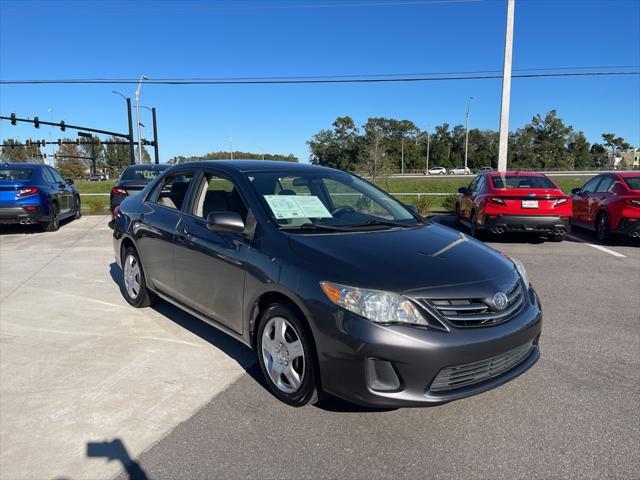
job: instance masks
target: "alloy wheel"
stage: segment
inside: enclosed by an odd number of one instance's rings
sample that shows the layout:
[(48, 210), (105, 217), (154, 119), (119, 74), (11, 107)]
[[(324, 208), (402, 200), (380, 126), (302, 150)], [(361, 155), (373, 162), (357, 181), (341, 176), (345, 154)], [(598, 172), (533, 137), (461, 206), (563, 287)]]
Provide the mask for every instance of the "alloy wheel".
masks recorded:
[(304, 348), (300, 336), (291, 323), (282, 317), (274, 317), (269, 319), (263, 331), (261, 352), (266, 370), (271, 380), (280, 391), (290, 394), (299, 390), (305, 375), (305, 361)]
[(140, 293), (140, 267), (136, 258), (132, 255), (128, 255), (124, 263), (124, 281), (127, 294), (131, 299), (135, 300)]
[(608, 221), (606, 215), (602, 214), (598, 217), (597, 230), (597, 236), (598, 240), (602, 241), (606, 240), (608, 231)]

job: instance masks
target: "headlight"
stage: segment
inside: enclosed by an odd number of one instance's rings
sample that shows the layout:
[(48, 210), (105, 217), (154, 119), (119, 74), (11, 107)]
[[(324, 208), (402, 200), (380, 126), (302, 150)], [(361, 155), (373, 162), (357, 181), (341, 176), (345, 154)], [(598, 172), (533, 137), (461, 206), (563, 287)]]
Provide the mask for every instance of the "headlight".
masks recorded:
[(518, 273), (522, 279), (528, 289), (529, 283), (525, 266), (524, 265), (521, 261), (516, 258), (510, 257), (512, 262), (515, 266)]
[(370, 320), (377, 323), (394, 323), (427, 326), (428, 322), (410, 300), (400, 295), (388, 292), (369, 290), (335, 284), (328, 282), (320, 282), (321, 288), (329, 299), (335, 304)]

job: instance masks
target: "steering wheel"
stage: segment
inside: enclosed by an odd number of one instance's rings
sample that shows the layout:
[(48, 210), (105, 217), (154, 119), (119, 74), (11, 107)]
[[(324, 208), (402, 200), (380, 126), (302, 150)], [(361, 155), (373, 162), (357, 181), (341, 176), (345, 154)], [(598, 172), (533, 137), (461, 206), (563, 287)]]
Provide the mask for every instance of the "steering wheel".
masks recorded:
[(355, 213), (355, 209), (353, 207), (349, 206), (343, 206), (335, 208), (331, 213), (332, 215), (337, 217), (343, 215), (341, 214), (350, 213)]

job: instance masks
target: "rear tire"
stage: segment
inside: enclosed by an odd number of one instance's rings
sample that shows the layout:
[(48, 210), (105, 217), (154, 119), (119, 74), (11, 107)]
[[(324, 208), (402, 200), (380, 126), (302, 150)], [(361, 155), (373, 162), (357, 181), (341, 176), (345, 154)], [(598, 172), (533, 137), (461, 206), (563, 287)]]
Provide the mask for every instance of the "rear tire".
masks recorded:
[(547, 237), (549, 241), (554, 242), (560, 242), (564, 241), (565, 237), (565, 234), (560, 234), (562, 235), (550, 235)]
[(137, 308), (144, 308), (153, 305), (157, 300), (156, 295), (149, 291), (147, 286), (143, 268), (136, 250), (132, 247), (128, 247), (123, 254), (122, 267), (123, 283), (123, 293), (125, 298), (129, 304)]
[(41, 224), (43, 231), (48, 232), (53, 232), (58, 230), (60, 226), (58, 215), (58, 209), (56, 203), (51, 203), (49, 207), (50, 214), (50, 220), (46, 221)]
[(276, 303), (268, 307), (261, 317), (258, 329), (256, 346), (261, 370), (272, 394), (281, 401), (295, 407), (317, 403), (321, 397), (318, 382), (316, 353), (315, 346), (304, 321), (299, 314), (286, 304)]
[(596, 222), (596, 231), (597, 239), (601, 242), (605, 242), (609, 239), (610, 235), (610, 225), (608, 217), (605, 212), (601, 212), (597, 217)]

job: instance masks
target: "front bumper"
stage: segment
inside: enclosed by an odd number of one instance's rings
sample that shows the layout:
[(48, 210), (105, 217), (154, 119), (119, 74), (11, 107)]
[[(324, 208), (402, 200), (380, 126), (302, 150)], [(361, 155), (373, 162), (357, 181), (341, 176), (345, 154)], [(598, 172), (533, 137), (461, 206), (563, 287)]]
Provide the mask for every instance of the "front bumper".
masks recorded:
[(36, 205), (32, 207), (36, 210), (32, 212), (26, 210), (21, 206), (0, 207), (0, 224), (34, 224), (43, 220), (42, 213), (40, 207)]
[[(527, 303), (516, 317), (502, 324), (492, 326), (472, 328), (451, 328), (449, 332), (408, 326), (387, 326), (376, 324), (344, 310), (332, 312), (335, 321), (333, 333), (324, 328), (315, 333), (323, 389), (329, 393), (361, 405), (377, 407), (407, 407), (437, 405), (484, 392), (503, 384), (519, 376), (536, 363), (540, 355), (538, 343), (541, 331), (542, 315), (534, 290), (530, 287)], [(432, 384), (441, 371), (450, 367), (464, 366), (502, 356), (529, 343), (533, 345), (517, 364), (497, 375), (464, 387), (447, 389), (432, 389)], [(399, 385), (391, 391), (383, 385), (394, 384), (386, 380), (395, 373)], [(374, 376), (372, 370), (374, 362), (381, 367)], [(376, 376), (378, 381), (371, 381)]]
[(571, 217), (553, 216), (495, 215), (495, 219), (491, 216), (487, 215), (482, 226), (485, 230), (491, 231), (496, 233), (509, 232), (553, 233), (562, 234), (569, 232), (571, 227)]

